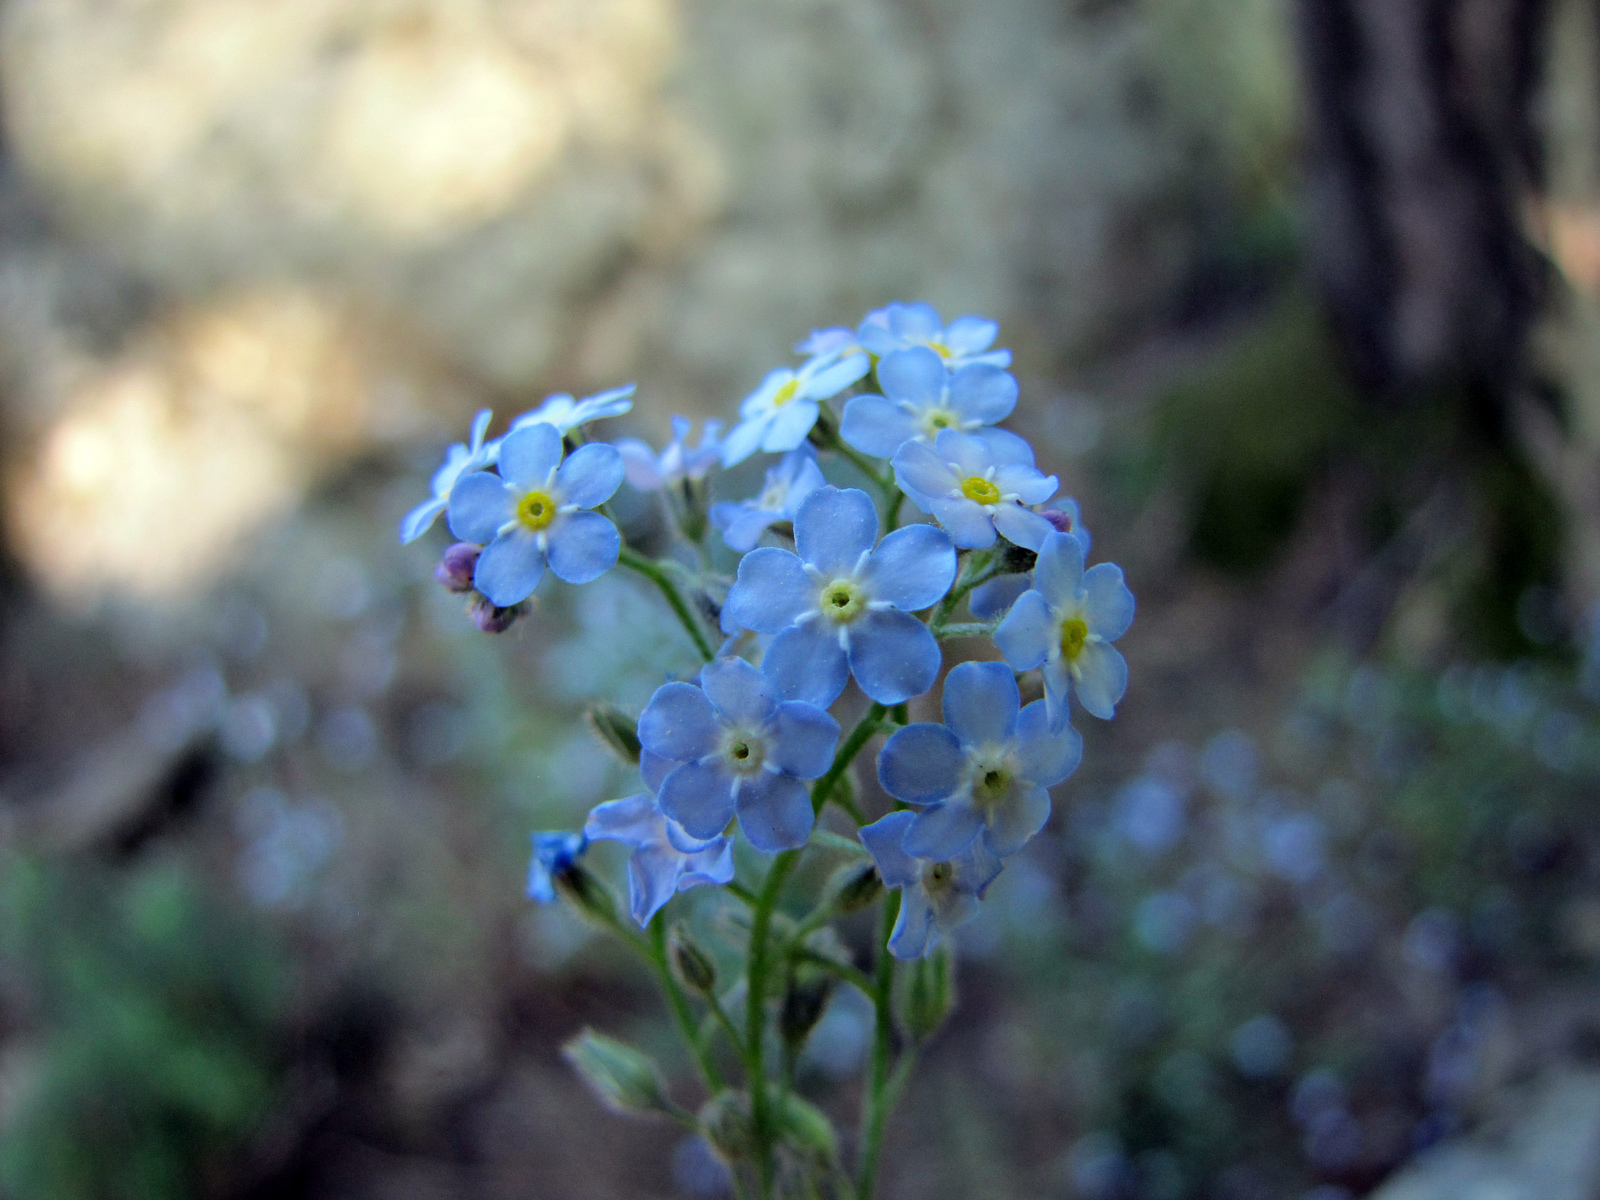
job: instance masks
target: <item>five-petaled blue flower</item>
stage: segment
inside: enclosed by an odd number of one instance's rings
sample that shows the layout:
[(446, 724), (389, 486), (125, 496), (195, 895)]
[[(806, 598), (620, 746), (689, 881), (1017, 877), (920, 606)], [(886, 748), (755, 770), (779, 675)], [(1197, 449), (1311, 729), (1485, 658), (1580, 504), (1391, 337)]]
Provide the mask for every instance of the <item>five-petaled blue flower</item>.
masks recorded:
[[(1031, 571), (999, 575), (974, 588), (969, 597), (970, 610), (974, 618), (983, 622), (997, 621), (1007, 613), (1018, 598), (1032, 587)], [(1064, 497), (1050, 503), (1039, 512), (1059, 532), (1078, 538), (1086, 558), (1091, 546), (1091, 534), (1082, 521), (1081, 510), (1076, 498)]]
[(771, 453), (788, 451), (802, 444), (818, 418), (821, 400), (834, 396), (863, 377), (871, 367), (867, 354), (856, 352), (836, 359), (830, 354), (818, 355), (796, 370), (780, 367), (769, 372), (759, 387), (741, 403), (740, 422), (723, 441), (723, 464), (730, 467), (759, 450)]
[(566, 393), (550, 395), (540, 408), (520, 416), (513, 421), (511, 427), (513, 431), (537, 424), (551, 425), (564, 435), (590, 421), (622, 415), (631, 410), (636, 385), (629, 384), (579, 400)]
[(819, 777), (830, 767), (840, 728), (831, 715), (811, 704), (783, 700), (769, 675), (739, 658), (722, 658), (707, 664), (700, 673), (700, 687), (675, 681), (659, 687), (637, 722), (641, 748), (653, 757), (678, 763), (661, 781), (658, 795), (661, 812), (681, 826), (694, 839), (718, 837), (735, 814), (750, 844), (763, 851), (779, 851), (803, 845), (812, 829), (813, 812), (807, 787), (801, 781)]
[(934, 860), (916, 857), (902, 848), (906, 833), (916, 816), (909, 811), (896, 811), (859, 830), (859, 836), (877, 864), (879, 873), (887, 887), (902, 889), (900, 910), (888, 944), (891, 954), (904, 960), (924, 956), (954, 929), (974, 916), (989, 884), (1000, 874), (1003, 863), (986, 849), (982, 838), (975, 838), (964, 852), (950, 859)]
[(1052, 727), (1059, 728), (1067, 721), (1069, 689), (1075, 691), (1082, 706), (1097, 718), (1110, 719), (1127, 686), (1128, 668), (1122, 656), (1111, 644), (1131, 626), (1136, 604), (1119, 567), (1105, 562), (1085, 571), (1083, 544), (1074, 534), (1052, 533), (1041, 550), (1033, 574), (1033, 588), (1019, 598), (995, 633), (995, 641), (1010, 666), (1019, 672), (1041, 666)]
[(627, 865), (631, 917), (643, 928), (674, 894), (705, 884), (725, 884), (734, 877), (731, 839), (720, 835), (709, 839), (694, 839), (659, 811), (655, 798), (645, 792), (630, 797), (600, 804), (590, 812), (583, 831), (590, 840), (616, 840), (634, 848)]
[(463, 475), (493, 465), (499, 449), (498, 441), (485, 444), (484, 437), (492, 415), (490, 410), (482, 410), (475, 416), (468, 444), (457, 443), (450, 446), (444, 462), (430, 479), (431, 498), (411, 510), (401, 522), (401, 536), (403, 544), (413, 542), (429, 529), (440, 514), (446, 511), (450, 494), (455, 484)]
[(908, 825), (902, 848), (914, 857), (945, 861), (963, 852), (980, 836), (987, 852), (1003, 859), (1016, 852), (1047, 823), (1052, 808), (1048, 788), (1066, 779), (1082, 760), (1082, 737), (1069, 725), (1052, 732), (1043, 700), (1020, 708), (1020, 693), (1012, 670), (1001, 662), (966, 662), (950, 670), (943, 691), (944, 724), (914, 723), (894, 733), (878, 758), (878, 777), (888, 794), (922, 809)]
[(1055, 528), (1047, 518), (1025, 506), (1042, 503), (1056, 493), (1058, 480), (1035, 469), (1033, 451), (1025, 440), (1006, 431), (994, 429), (971, 435), (948, 429), (939, 433), (932, 446), (919, 441), (906, 442), (895, 454), (892, 463), (898, 485), (921, 511), (932, 514), (949, 533), (956, 547), (982, 549), (993, 544), (998, 533), (1019, 546), (1036, 551)]
[(587, 849), (587, 839), (580, 833), (569, 831), (536, 832), (532, 836), (533, 849), (527, 885), (527, 894), (538, 903), (552, 903), (556, 898), (554, 879), (570, 868)]
[(832, 327), (814, 331), (805, 339), (794, 346), (794, 352), (804, 356), (819, 366), (827, 366), (849, 355), (862, 353), (863, 349), (859, 344), (854, 330), (840, 327)]
[(919, 523), (896, 530), (877, 543), (878, 516), (870, 498), (863, 491), (825, 486), (812, 493), (800, 507), (794, 521), (797, 554), (775, 547), (760, 547), (742, 558), (724, 612), (745, 629), (776, 636), (766, 650), (764, 665), (785, 684), (785, 695), (825, 707), (838, 697), (852, 672), (864, 693), (881, 704), (897, 704), (926, 691), (934, 684), (942, 658), (937, 643), (925, 624), (909, 614), (932, 605), (946, 594), (955, 576), (956, 556), (948, 535), (934, 526)]
[(777, 465), (767, 470), (763, 489), (756, 498), (739, 502), (720, 502), (711, 506), (709, 515), (713, 524), (722, 531), (724, 540), (731, 549), (744, 554), (754, 548), (763, 531), (780, 520), (793, 521), (800, 505), (813, 492), (826, 483), (809, 446), (802, 445), (784, 455)]
[(857, 336), (861, 346), (881, 358), (901, 349), (922, 345), (932, 350), (953, 369), (971, 363), (984, 363), (1002, 368), (1010, 366), (1010, 350), (988, 350), (998, 333), (998, 323), (975, 316), (962, 316), (944, 327), (936, 308), (927, 304), (895, 304), (868, 314), (859, 327)]
[(891, 457), (907, 441), (933, 442), (942, 429), (968, 433), (999, 422), (1014, 410), (1018, 394), (1017, 382), (1011, 374), (991, 364), (971, 363), (951, 372), (931, 349), (920, 346), (893, 352), (879, 362), (876, 375), (884, 395), (865, 394), (852, 397), (845, 406), (840, 427), (841, 437), (861, 451), (880, 457)]
[(614, 445), (623, 459), (627, 481), (640, 491), (655, 491), (672, 487), (686, 479), (697, 481), (704, 478), (710, 468), (720, 462), (722, 421), (706, 420), (698, 445), (692, 450), (686, 442), (692, 423), (685, 417), (675, 415), (671, 421), (674, 436), (658, 456), (645, 441), (633, 438), (620, 439)]
[(614, 447), (599, 442), (581, 446), (563, 460), (562, 436), (553, 425), (538, 423), (512, 431), (501, 442), (498, 474), (474, 473), (459, 481), (451, 492), (447, 521), (453, 534), (466, 542), (487, 543), (475, 566), (473, 586), (499, 608), (517, 604), (533, 592), (547, 564), (559, 579), (576, 584), (591, 581), (617, 563), (621, 542), (615, 526), (601, 514), (585, 511), (605, 502), (619, 487), (624, 474), (622, 460)]

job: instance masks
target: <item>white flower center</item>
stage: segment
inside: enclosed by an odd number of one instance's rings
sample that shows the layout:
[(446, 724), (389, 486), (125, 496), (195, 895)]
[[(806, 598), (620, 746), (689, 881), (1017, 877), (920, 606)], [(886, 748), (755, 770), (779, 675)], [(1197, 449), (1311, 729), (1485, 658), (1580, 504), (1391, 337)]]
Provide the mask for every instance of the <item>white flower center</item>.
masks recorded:
[(725, 764), (731, 773), (741, 776), (750, 776), (762, 770), (765, 758), (764, 740), (754, 731), (734, 728), (724, 731), (721, 743), (721, 753)]

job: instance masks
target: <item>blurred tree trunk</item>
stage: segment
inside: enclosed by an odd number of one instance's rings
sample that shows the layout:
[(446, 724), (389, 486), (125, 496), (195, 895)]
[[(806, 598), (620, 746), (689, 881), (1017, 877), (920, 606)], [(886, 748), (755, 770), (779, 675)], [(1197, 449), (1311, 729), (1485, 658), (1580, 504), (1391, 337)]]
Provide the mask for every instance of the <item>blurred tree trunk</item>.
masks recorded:
[(1528, 335), (1540, 304), (1544, 266), (1521, 232), (1521, 209), (1542, 179), (1542, 156), (1532, 111), (1545, 48), (1550, 0), (1300, 0), (1299, 14), (1311, 133), (1311, 245), (1317, 281), (1360, 381), (1374, 392), (1394, 397), (1442, 381), (1466, 386), (1470, 394), (1500, 399), (1522, 374)]

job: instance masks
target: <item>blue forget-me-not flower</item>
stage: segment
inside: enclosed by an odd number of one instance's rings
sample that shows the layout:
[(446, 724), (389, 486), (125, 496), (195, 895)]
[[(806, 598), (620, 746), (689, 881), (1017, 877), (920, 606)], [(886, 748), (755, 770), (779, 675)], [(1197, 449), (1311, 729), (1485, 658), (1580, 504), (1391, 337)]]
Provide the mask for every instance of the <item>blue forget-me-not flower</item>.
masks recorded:
[(988, 350), (998, 333), (998, 323), (975, 316), (962, 316), (944, 326), (936, 308), (925, 303), (909, 304), (896, 303), (868, 314), (859, 327), (857, 336), (861, 346), (881, 358), (901, 349), (925, 345), (953, 368), (972, 363), (986, 363), (1003, 369), (1011, 364), (1010, 350)]
[(614, 447), (600, 442), (581, 446), (563, 460), (562, 436), (553, 425), (538, 423), (515, 430), (502, 439), (498, 474), (474, 473), (459, 481), (452, 491), (448, 510), (450, 530), (461, 540), (486, 544), (474, 568), (474, 586), (499, 608), (517, 604), (533, 592), (547, 564), (559, 579), (575, 584), (591, 581), (617, 563), (620, 547), (619, 533), (609, 519), (588, 510), (606, 502), (621, 484), (624, 464)]
[(1019, 392), (1013, 375), (990, 364), (972, 363), (951, 371), (934, 351), (920, 346), (891, 353), (878, 362), (877, 379), (884, 393), (853, 396), (845, 405), (840, 428), (841, 437), (861, 451), (880, 457), (890, 457), (907, 441), (933, 442), (943, 428), (968, 433), (1001, 421), (1013, 411)]
[(1072, 534), (1052, 533), (1038, 555), (1031, 589), (1019, 598), (995, 633), (995, 641), (1010, 666), (1019, 672), (1041, 666), (1052, 727), (1060, 728), (1067, 720), (1069, 691), (1075, 691), (1082, 706), (1097, 718), (1110, 719), (1127, 686), (1128, 664), (1111, 644), (1130, 628), (1136, 604), (1119, 567), (1105, 562), (1085, 571), (1083, 543)]
[(655, 491), (674, 486), (686, 479), (696, 481), (702, 479), (721, 458), (721, 420), (707, 420), (703, 426), (700, 440), (692, 450), (686, 443), (692, 422), (681, 416), (674, 416), (672, 420), (673, 438), (658, 455), (643, 440), (632, 438), (620, 439), (614, 444), (623, 460), (627, 482), (640, 491)]
[(450, 494), (455, 484), (463, 475), (493, 465), (499, 450), (498, 440), (485, 444), (484, 437), (492, 415), (490, 410), (482, 410), (474, 418), (468, 444), (457, 443), (449, 446), (445, 461), (430, 480), (431, 498), (411, 510), (401, 522), (401, 536), (403, 544), (413, 542), (429, 529), (440, 514), (446, 511)]
[(549, 396), (539, 409), (522, 415), (514, 420), (511, 427), (513, 431), (537, 424), (551, 425), (564, 435), (577, 427), (594, 420), (623, 415), (632, 409), (632, 398), (637, 385), (629, 384), (579, 400), (574, 399), (570, 394), (557, 394)]
[(950, 534), (956, 547), (985, 548), (993, 544), (998, 533), (1019, 546), (1037, 551), (1055, 527), (1047, 518), (1025, 506), (1043, 503), (1054, 495), (1059, 481), (1036, 470), (1032, 448), (1023, 438), (997, 428), (970, 435), (948, 429), (939, 433), (932, 446), (917, 440), (903, 444), (891, 461), (898, 484), (918, 508), (933, 515)]
[(678, 763), (660, 782), (659, 806), (663, 814), (683, 827), (691, 838), (706, 839), (718, 836), (736, 814), (747, 839), (759, 850), (773, 852), (803, 845), (814, 823), (809, 791), (801, 781), (820, 777), (830, 766), (839, 734), (838, 722), (818, 706), (780, 699), (779, 689), (765, 672), (738, 658), (721, 658), (707, 664), (700, 673), (700, 686), (675, 681), (658, 688), (638, 721), (640, 747), (654, 757)]
[[(975, 619), (986, 622), (998, 620), (1006, 614), (1018, 598), (1032, 587), (1031, 571), (1000, 575), (974, 588), (969, 597), (970, 610)], [(1080, 505), (1073, 497), (1063, 497), (1051, 502), (1038, 514), (1048, 519), (1057, 532), (1069, 534), (1080, 541), (1086, 558), (1092, 541), (1090, 533), (1082, 521)]]
[(746, 553), (754, 548), (763, 531), (780, 520), (793, 521), (801, 503), (826, 482), (809, 446), (802, 445), (784, 455), (777, 465), (767, 470), (763, 489), (756, 498), (738, 502), (720, 502), (712, 505), (709, 513), (712, 523), (721, 530), (727, 546), (740, 553)]
[(708, 839), (694, 839), (659, 811), (655, 798), (645, 792), (630, 797), (600, 804), (589, 814), (583, 833), (591, 840), (615, 840), (634, 848), (627, 865), (631, 917), (642, 927), (677, 893), (705, 884), (725, 884), (734, 877), (731, 839), (721, 835)]
[(825, 707), (838, 697), (852, 673), (865, 694), (881, 704), (896, 704), (927, 691), (936, 679), (942, 656), (930, 630), (910, 613), (933, 605), (949, 590), (956, 571), (956, 553), (943, 529), (919, 523), (896, 530), (877, 542), (878, 514), (864, 491), (825, 486), (812, 493), (798, 509), (794, 522), (797, 554), (775, 547), (757, 548), (743, 558), (724, 610), (735, 623), (758, 633), (776, 635), (766, 651), (764, 664), (786, 687), (785, 695)]
[(974, 838), (966, 851), (950, 859), (932, 860), (909, 854), (902, 845), (916, 814), (900, 810), (860, 829), (859, 836), (876, 863), (886, 887), (902, 889), (900, 911), (887, 946), (892, 955), (903, 960), (924, 956), (952, 931), (975, 915), (988, 885), (1000, 874), (1003, 863), (986, 849), (982, 838)]
[(1021, 708), (1019, 690), (1012, 670), (1001, 662), (966, 662), (949, 671), (943, 690), (944, 724), (917, 723), (899, 730), (887, 741), (878, 759), (878, 777), (888, 794), (922, 809), (908, 825), (902, 848), (911, 856), (943, 861), (957, 856), (980, 837), (987, 852), (1003, 859), (1015, 853), (1046, 824), (1052, 808), (1048, 788), (1067, 778), (1082, 760), (1082, 737), (1069, 725), (1052, 732), (1043, 700)]
[(532, 836), (533, 849), (527, 885), (527, 895), (540, 903), (552, 903), (556, 898), (554, 879), (570, 868), (587, 849), (587, 840), (582, 833), (568, 831), (535, 832)]
[(759, 387), (741, 403), (740, 421), (723, 442), (723, 464), (733, 466), (758, 450), (774, 453), (792, 450), (804, 441), (820, 415), (820, 401), (832, 397), (864, 377), (870, 368), (870, 360), (865, 353), (852, 353), (836, 360), (828, 354), (815, 357), (796, 370), (780, 367), (769, 372)]

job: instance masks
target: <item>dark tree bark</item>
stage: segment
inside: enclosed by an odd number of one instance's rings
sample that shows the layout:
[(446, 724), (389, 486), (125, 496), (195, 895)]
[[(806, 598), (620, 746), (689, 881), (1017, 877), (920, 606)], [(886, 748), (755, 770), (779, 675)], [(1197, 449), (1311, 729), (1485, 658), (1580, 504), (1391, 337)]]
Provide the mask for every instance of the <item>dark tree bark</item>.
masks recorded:
[(1300, 0), (1299, 13), (1311, 128), (1310, 201), (1312, 255), (1319, 286), (1361, 383), (1392, 398), (1440, 382), (1463, 384), (1475, 392), (1501, 397), (1523, 372), (1528, 331), (1540, 304), (1545, 264), (1520, 231), (1520, 208), (1541, 180), (1542, 162), (1531, 110), (1549, 18), (1550, 0)]

